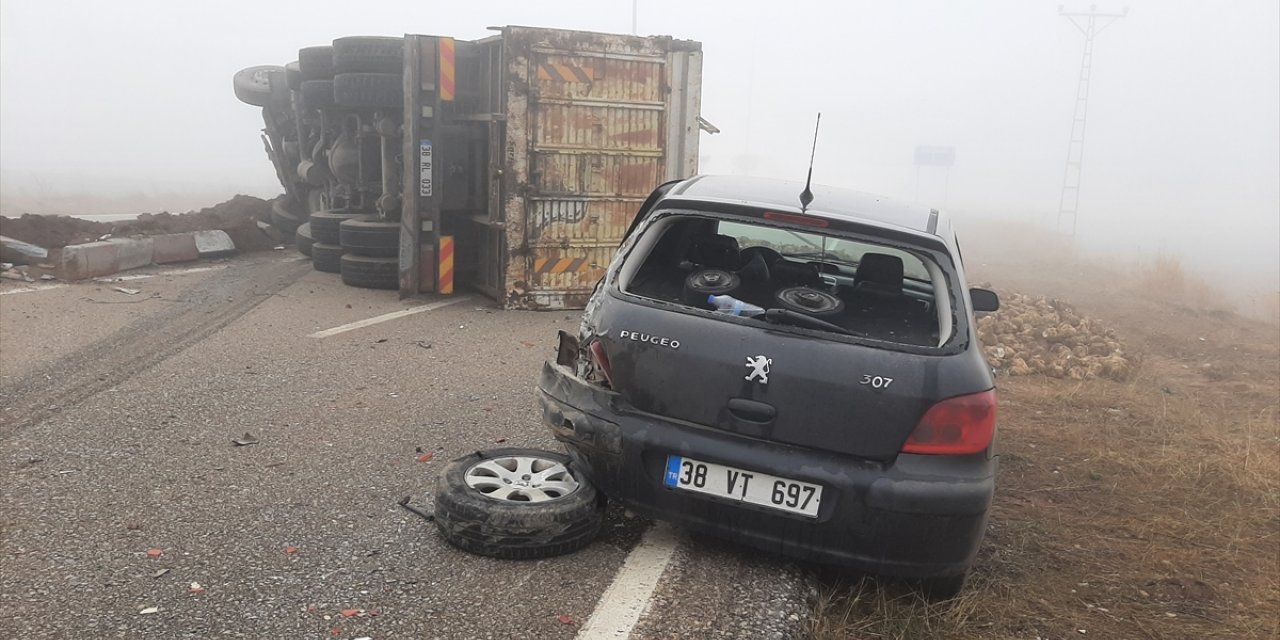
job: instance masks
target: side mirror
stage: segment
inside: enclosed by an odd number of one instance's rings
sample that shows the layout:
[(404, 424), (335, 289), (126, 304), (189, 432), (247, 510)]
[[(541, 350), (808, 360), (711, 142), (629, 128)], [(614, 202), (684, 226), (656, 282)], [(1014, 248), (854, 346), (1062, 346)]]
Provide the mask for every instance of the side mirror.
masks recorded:
[(993, 312), (998, 310), (1000, 305), (998, 296), (994, 291), (978, 288), (971, 288), (969, 291), (974, 312)]

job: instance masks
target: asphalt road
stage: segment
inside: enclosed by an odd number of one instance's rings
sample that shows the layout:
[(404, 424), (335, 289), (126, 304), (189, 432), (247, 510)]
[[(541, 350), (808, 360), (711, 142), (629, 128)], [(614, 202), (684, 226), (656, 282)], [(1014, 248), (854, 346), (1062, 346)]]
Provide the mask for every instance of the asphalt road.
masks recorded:
[[(556, 330), (576, 328), (577, 313), (502, 312), (481, 296), (456, 296), (456, 304), (322, 338), (308, 334), (442, 299), (397, 300), (394, 293), (350, 288), (281, 251), (196, 266), (207, 271), (153, 270), (125, 283), (81, 283), (0, 298), (0, 637), (495, 638), (573, 638), (585, 627), (650, 523), (611, 508), (602, 538), (579, 553), (537, 561), (502, 561), (470, 555), (445, 544), (431, 525), (397, 506), (403, 496), (430, 510), (429, 487), (445, 461), (495, 444), (560, 449), (541, 428), (532, 391), (541, 362), (553, 354)], [(675, 549), (651, 596), (631, 605), (642, 608), (631, 638), (780, 638), (800, 635), (806, 623), (808, 588), (800, 571), (782, 560), (677, 531)], [(231, 443), (248, 432), (259, 442), (247, 447)]]

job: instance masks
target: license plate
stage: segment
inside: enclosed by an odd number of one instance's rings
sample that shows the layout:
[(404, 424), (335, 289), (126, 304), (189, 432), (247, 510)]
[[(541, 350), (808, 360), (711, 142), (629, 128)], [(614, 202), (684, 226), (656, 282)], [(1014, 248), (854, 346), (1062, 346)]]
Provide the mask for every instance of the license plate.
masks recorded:
[(821, 486), (762, 473), (700, 461), (680, 456), (669, 456), (664, 479), (664, 486), (711, 495), (730, 500), (762, 506), (816, 518), (823, 490)]

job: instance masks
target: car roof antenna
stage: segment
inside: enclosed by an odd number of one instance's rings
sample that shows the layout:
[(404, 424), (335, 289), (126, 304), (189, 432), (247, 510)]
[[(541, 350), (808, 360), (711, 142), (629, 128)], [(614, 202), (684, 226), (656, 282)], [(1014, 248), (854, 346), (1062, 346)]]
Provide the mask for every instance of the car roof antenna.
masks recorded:
[(811, 156), (805, 187), (800, 195), (801, 211), (803, 214), (814, 198), (811, 188), (812, 175), (814, 159), (816, 154), (816, 147), (821, 116), (820, 111), (817, 115), (817, 120), (815, 124), (815, 131)]

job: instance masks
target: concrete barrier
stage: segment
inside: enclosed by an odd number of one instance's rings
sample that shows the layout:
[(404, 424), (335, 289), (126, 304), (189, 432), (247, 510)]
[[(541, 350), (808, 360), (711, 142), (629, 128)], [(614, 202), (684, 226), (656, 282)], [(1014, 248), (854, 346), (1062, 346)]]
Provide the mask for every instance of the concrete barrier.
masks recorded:
[(49, 251), (49, 260), (54, 266), (54, 273), (62, 280), (75, 280), (105, 276), (127, 270), (155, 264), (166, 264), (227, 255), (236, 252), (234, 243), (225, 231), (213, 230), (139, 238), (124, 238), (73, 245)]
[(183, 234), (171, 234), (152, 237), (153, 245), (153, 263), (158, 264), (167, 264), (192, 261), (198, 260), (200, 256), (198, 250), (196, 242), (192, 234), (187, 233)]
[(236, 247), (228, 234), (223, 230), (193, 231), (194, 240), (199, 256), (203, 258), (214, 257), (232, 254), (236, 251)]
[(124, 271), (151, 265), (153, 261), (153, 238), (121, 238), (106, 241), (115, 245), (117, 250), (117, 271)]

